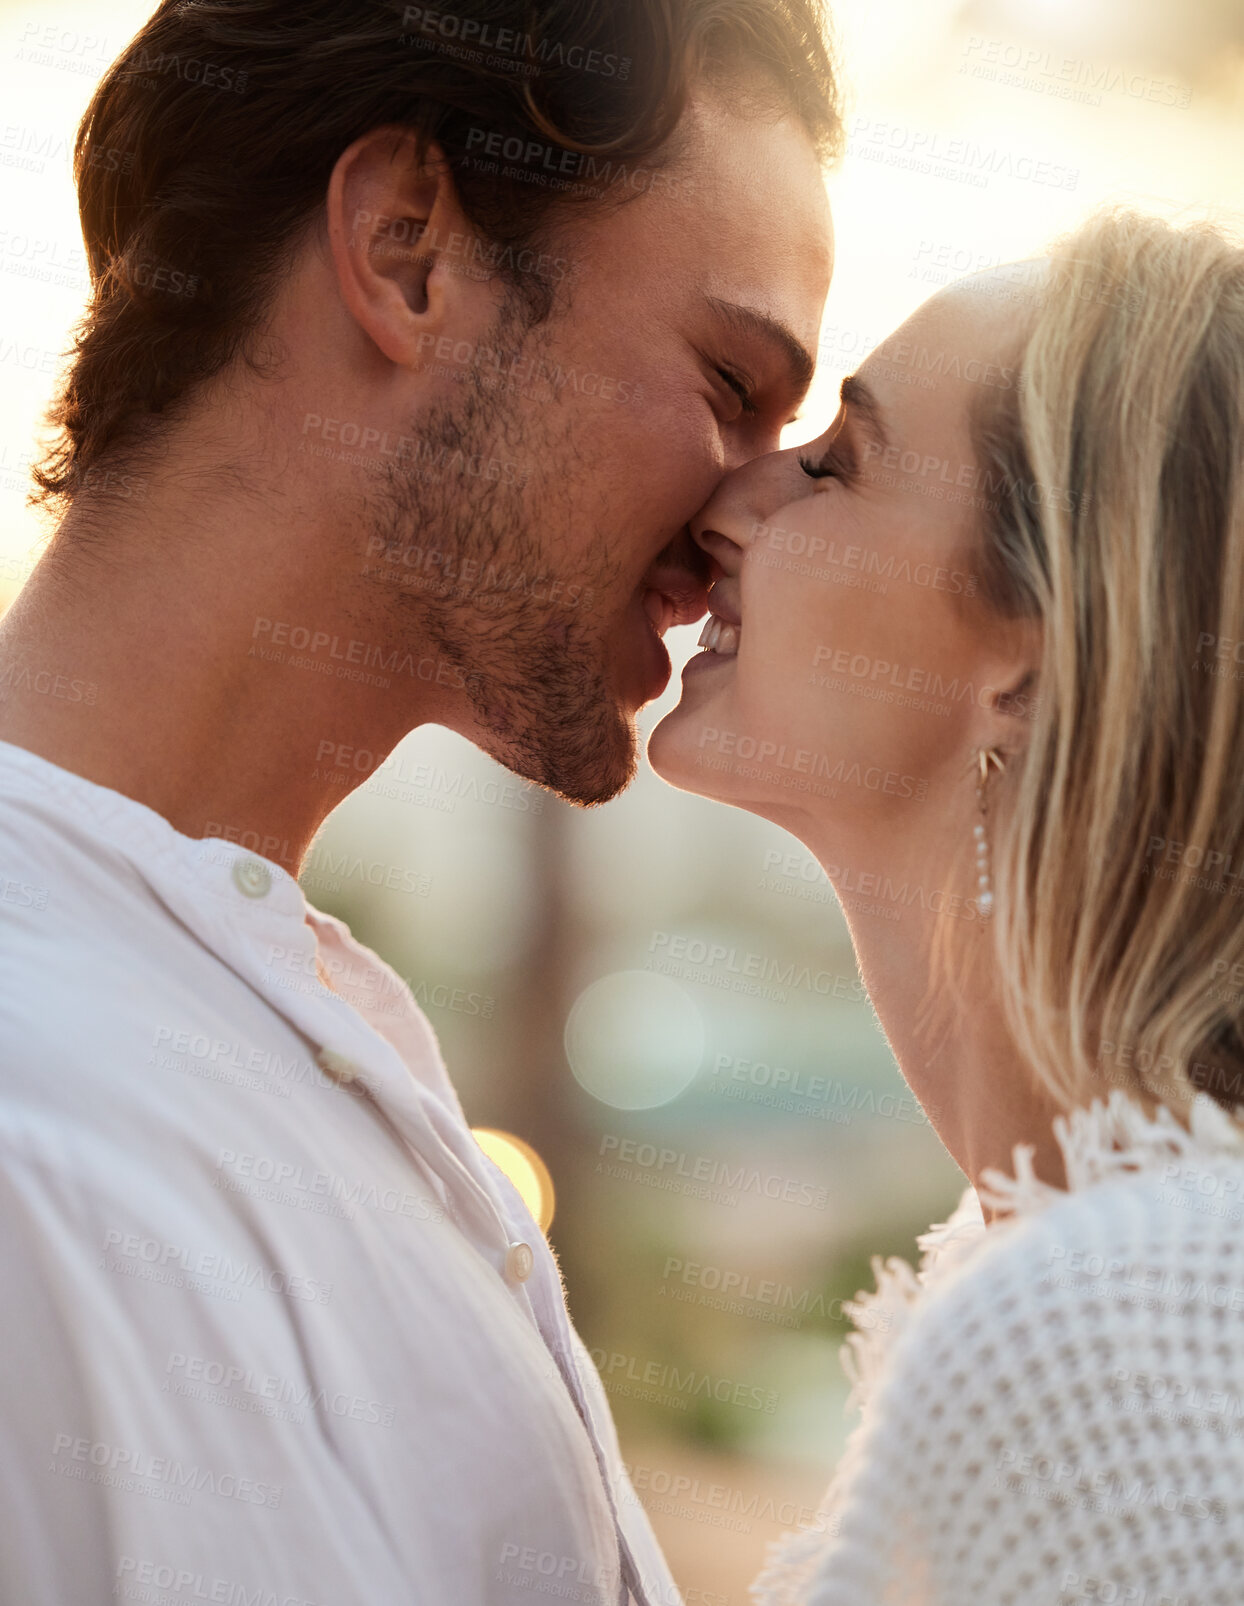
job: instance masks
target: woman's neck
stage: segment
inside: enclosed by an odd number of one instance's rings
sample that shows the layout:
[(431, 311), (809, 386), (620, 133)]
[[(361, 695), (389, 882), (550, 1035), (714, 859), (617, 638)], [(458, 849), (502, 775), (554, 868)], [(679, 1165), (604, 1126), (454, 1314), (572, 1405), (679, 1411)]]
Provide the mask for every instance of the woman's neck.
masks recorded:
[[(908, 839), (908, 863), (901, 854), (886, 853), (887, 874), (896, 885), (922, 886), (927, 895), (903, 908), (901, 921), (886, 921), (852, 910), (846, 914), (861, 975), (900, 1069), (949, 1153), (975, 1186), (989, 1167), (1012, 1173), (1014, 1145), (1031, 1144), (1036, 1175), (1052, 1186), (1065, 1187), (1065, 1165), (1051, 1123), (1061, 1107), (1035, 1083), (1007, 1028), (998, 988), (991, 930), (968, 901), (972, 888), (959, 900), (950, 895), (951, 870), (929, 875), (929, 864), (951, 865), (955, 858), (949, 849), (914, 863), (916, 843)], [(957, 1004), (940, 993), (929, 1008), (934, 938), (955, 946), (954, 969), (963, 979)], [(816, 855), (827, 868), (836, 856), (827, 852)], [(939, 934), (939, 922), (952, 926)], [(926, 906), (936, 902), (939, 914)], [(944, 894), (933, 899), (931, 888)]]

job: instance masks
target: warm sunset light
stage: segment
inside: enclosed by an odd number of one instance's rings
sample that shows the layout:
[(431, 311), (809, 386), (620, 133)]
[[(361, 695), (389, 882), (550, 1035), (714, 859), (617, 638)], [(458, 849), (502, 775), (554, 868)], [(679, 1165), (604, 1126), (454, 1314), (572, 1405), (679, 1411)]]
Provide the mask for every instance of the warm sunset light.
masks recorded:
[(547, 1167), (532, 1146), (513, 1134), (490, 1128), (472, 1128), (473, 1135), (485, 1153), (506, 1175), (518, 1190), (542, 1230), (547, 1231), (553, 1219), (555, 1206), (555, 1197), (552, 1179)]
[(648, 1606), (1241, 1606), (1244, 1477), (1244, 0), (0, 0), (0, 1231), (1, 1485), (18, 1493), (0, 1551), (0, 1605), (533, 1606), (541, 1599)]

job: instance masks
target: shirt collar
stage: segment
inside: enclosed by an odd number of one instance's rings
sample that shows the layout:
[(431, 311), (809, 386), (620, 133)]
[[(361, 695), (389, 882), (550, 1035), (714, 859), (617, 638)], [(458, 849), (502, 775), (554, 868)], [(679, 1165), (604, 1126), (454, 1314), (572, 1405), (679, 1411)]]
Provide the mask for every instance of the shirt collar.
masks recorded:
[(192, 838), (178, 831), (164, 816), (139, 801), (60, 766), (27, 749), (0, 740), (0, 794), (30, 798), (61, 816), (68, 827), (85, 825), (132, 865), (139, 876), (158, 891), (174, 883), (224, 902), (238, 920), (250, 919), (269, 928), (275, 920), (297, 926), (306, 922), (309, 906), (298, 880), (281, 865), (244, 845), (218, 837)]

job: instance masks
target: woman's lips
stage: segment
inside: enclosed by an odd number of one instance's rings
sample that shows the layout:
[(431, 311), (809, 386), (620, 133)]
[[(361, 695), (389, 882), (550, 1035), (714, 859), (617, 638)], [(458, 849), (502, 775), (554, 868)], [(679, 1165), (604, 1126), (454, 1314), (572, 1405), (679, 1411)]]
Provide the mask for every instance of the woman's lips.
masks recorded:
[(707, 604), (709, 613), (736, 627), (741, 625), (741, 583), (738, 576), (725, 576), (715, 581), (708, 593)]
[(697, 644), (709, 652), (724, 656), (737, 656), (741, 630), (740, 626), (729, 622), (715, 615), (709, 615)]
[(737, 655), (741, 632), (740, 584), (737, 577), (725, 576), (715, 581), (708, 593), (709, 615), (697, 644), (709, 652), (725, 657)]

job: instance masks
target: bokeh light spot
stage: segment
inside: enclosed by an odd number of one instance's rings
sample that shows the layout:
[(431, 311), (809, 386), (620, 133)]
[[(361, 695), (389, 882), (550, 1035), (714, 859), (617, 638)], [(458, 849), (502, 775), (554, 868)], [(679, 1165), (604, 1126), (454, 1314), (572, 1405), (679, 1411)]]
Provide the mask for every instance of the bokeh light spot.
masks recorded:
[(669, 1103), (691, 1085), (701, 1065), (705, 1044), (705, 1027), (698, 1008), (685, 991), (669, 978), (643, 971), (620, 971), (593, 982), (580, 994), (567, 1019), (564, 1037), (567, 1058), (578, 1083), (600, 1101), (618, 1109), (648, 1109)]
[(555, 1194), (551, 1176), (543, 1160), (532, 1146), (516, 1135), (496, 1129), (472, 1128), (473, 1135), (483, 1151), (513, 1183), (542, 1230), (547, 1231), (552, 1221), (555, 1207)]

